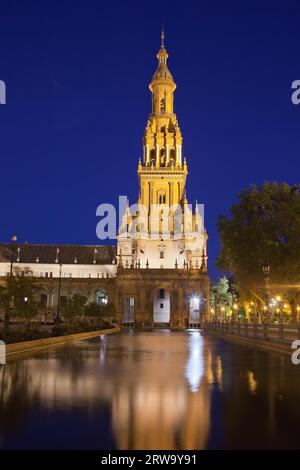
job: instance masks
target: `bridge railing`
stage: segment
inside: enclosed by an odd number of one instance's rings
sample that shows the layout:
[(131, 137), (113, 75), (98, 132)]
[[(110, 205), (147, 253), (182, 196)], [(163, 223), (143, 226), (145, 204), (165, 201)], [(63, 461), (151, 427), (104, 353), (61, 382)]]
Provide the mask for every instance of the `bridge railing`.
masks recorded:
[(300, 339), (300, 323), (295, 324), (279, 323), (255, 323), (244, 321), (205, 321), (203, 324), (203, 329), (240, 336), (262, 340), (265, 340), (287, 344), (291, 344), (292, 341), (296, 339)]

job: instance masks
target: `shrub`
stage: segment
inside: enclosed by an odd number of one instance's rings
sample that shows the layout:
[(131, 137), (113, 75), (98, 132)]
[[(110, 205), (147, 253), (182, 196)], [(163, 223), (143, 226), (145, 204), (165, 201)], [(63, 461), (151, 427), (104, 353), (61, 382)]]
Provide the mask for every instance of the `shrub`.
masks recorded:
[(5, 334), (1, 335), (1, 339), (2, 337), (6, 343), (12, 343), (17, 342), (34, 340), (46, 338), (50, 337), (50, 332), (36, 327), (27, 328), (23, 326), (22, 326), (15, 329), (11, 329)]

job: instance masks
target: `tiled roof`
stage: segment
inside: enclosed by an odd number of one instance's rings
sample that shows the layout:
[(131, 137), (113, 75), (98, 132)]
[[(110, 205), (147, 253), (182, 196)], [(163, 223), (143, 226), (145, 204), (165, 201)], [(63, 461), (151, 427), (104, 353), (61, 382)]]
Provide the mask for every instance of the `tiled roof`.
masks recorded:
[[(22, 263), (36, 263), (38, 258), (38, 263), (55, 264), (53, 263), (66, 264), (75, 264), (77, 259), (77, 264), (112, 264), (116, 256), (116, 246), (80, 245), (58, 245), (36, 244), (22, 243), (24, 244), (14, 244), (13, 249), (14, 256), (13, 257), (15, 263), (17, 260)], [(0, 262), (10, 262), (11, 258), (12, 246), (10, 243), (0, 243)]]

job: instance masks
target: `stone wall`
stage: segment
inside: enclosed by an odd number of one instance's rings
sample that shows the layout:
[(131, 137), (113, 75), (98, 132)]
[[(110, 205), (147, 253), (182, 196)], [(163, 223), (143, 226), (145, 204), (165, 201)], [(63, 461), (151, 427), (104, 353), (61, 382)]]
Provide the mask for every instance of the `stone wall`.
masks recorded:
[[(207, 273), (194, 269), (154, 269), (122, 268), (118, 267), (117, 276), (113, 278), (91, 278), (87, 279), (77, 278), (61, 278), (61, 296), (71, 296), (76, 293), (86, 296), (89, 302), (95, 302), (97, 291), (101, 290), (106, 293), (108, 302), (115, 304), (117, 322), (122, 325), (124, 319), (125, 303), (128, 298), (134, 299), (134, 321), (132, 326), (141, 327), (153, 327), (153, 303), (161, 288), (168, 293), (170, 315), (169, 324), (171, 328), (184, 328), (188, 326), (190, 315), (190, 299), (196, 297), (200, 299), (200, 322), (208, 317), (209, 299), (209, 278)], [(43, 315), (47, 314), (49, 319), (56, 313), (58, 296), (58, 286), (59, 280), (55, 278), (39, 278), (37, 282), (39, 287), (38, 292), (38, 302), (41, 294), (47, 295), (47, 304), (43, 310)], [(5, 278), (0, 278), (0, 285), (5, 283)]]
[(116, 280), (116, 291), (117, 295), (116, 306), (118, 320), (122, 321), (124, 310), (124, 305), (126, 297), (131, 297), (135, 299), (135, 306), (134, 310), (135, 318), (135, 326), (140, 327), (149, 327), (153, 326), (153, 305), (154, 297), (158, 289), (165, 289), (170, 295), (170, 326), (173, 328), (184, 328), (188, 326), (190, 297), (197, 296), (202, 300), (200, 308), (200, 320), (204, 319), (208, 316), (209, 298), (209, 275), (198, 270), (178, 269), (122, 269), (118, 268), (118, 274)]

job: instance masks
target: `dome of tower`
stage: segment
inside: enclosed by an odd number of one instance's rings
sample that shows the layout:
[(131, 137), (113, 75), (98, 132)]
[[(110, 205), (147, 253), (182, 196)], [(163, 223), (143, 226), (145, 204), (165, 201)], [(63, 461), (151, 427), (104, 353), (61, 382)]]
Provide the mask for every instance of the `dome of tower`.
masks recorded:
[(152, 78), (152, 81), (157, 80), (169, 80), (173, 81), (173, 77), (166, 64), (161, 62), (160, 62)]
[(161, 37), (162, 41), (161, 46), (157, 54), (158, 64), (157, 68), (152, 78), (152, 80), (150, 86), (150, 88), (151, 92), (153, 88), (152, 88), (156, 81), (166, 81), (173, 86), (173, 90), (175, 89), (176, 85), (175, 83), (172, 75), (168, 68), (167, 64), (167, 60), (169, 56), (165, 48), (164, 43), (164, 33), (162, 30), (162, 34)]

